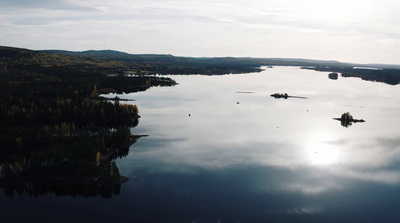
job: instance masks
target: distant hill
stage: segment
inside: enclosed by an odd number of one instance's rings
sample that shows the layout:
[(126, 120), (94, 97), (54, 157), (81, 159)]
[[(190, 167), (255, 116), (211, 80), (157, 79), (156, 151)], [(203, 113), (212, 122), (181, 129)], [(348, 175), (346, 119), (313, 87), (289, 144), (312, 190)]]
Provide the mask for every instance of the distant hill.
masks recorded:
[(197, 63), (204, 64), (244, 64), (260, 66), (264, 66), (273, 65), (277, 66), (281, 65), (284, 66), (308, 66), (331, 67), (357, 67), (389, 69), (400, 69), (400, 65), (388, 64), (362, 64), (345, 62), (341, 62), (333, 60), (320, 60), (296, 58), (264, 58), (242, 57), (178, 57), (168, 54), (129, 54), (124, 52), (111, 50), (99, 50), (77, 51), (51, 50), (44, 50), (41, 52), (48, 52), (67, 55), (76, 55), (90, 57), (97, 57), (105, 59), (121, 59), (135, 61), (152, 61), (157, 60), (167, 62), (175, 63), (177, 62), (185, 64)]
[(167, 54), (130, 54), (123, 52), (111, 50), (91, 50), (79, 52), (75, 51), (55, 50), (46, 50), (38, 51), (2, 46), (0, 49), (0, 70), (9, 67), (53, 67), (76, 66), (97, 67), (106, 68), (112, 73), (122, 73), (125, 71), (131, 71), (135, 73), (183, 74), (204, 74), (209, 75), (233, 73), (237, 73), (260, 72), (262, 66), (297, 66), (331, 70), (336, 70), (339, 68), (348, 70), (354, 67), (367, 68), (394, 69), (400, 69), (400, 65), (370, 64), (363, 64), (347, 63), (330, 60), (330, 61), (295, 58), (263, 58), (241, 57), (179, 57)]
[(295, 66), (333, 66), (348, 67), (352, 66), (351, 64), (334, 61), (315, 60), (307, 59), (278, 58), (263, 58), (241, 57), (178, 57), (168, 54), (130, 54), (123, 52), (111, 50), (91, 50), (78, 52), (78, 51), (49, 50), (45, 50), (41, 52), (47, 52), (66, 55), (71, 55), (89, 57), (96, 57), (108, 60), (116, 60), (114, 59), (136, 62), (149, 62), (172, 63), (177, 63), (181, 65), (205, 64), (210, 65), (242, 65), (263, 66), (272, 65)]
[(56, 50), (43, 50), (40, 52), (45, 52), (58, 54), (67, 55), (78, 56), (76, 55), (82, 56), (86, 56), (91, 57), (89, 56), (105, 57), (126, 56), (130, 54), (128, 54), (123, 52), (111, 50), (91, 50), (79, 52), (74, 51)]

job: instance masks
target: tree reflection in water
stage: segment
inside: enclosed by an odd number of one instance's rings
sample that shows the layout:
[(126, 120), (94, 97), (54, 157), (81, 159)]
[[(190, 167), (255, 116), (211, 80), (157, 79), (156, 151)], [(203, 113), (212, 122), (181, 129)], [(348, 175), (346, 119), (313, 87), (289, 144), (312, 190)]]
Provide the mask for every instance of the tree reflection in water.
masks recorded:
[[(97, 196), (108, 198), (119, 194), (121, 184), (129, 179), (120, 175), (115, 159), (124, 157), (128, 155), (130, 145), (136, 142), (139, 136), (132, 136), (128, 127), (121, 127), (116, 129), (100, 127), (90, 127), (90, 129), (81, 130), (74, 132), (70, 132), (71, 137), (59, 136), (42, 136), (38, 128), (37, 131), (29, 130), (31, 134), (24, 137), (20, 135), (8, 135), (8, 139), (1, 142), (2, 153), (7, 152), (1, 156), (0, 187), (3, 188), (7, 196), (12, 197), (16, 194), (20, 195), (25, 194), (35, 197), (52, 193), (61, 196), (67, 195), (72, 196), (90, 197)], [(26, 132), (27, 130), (20, 130), (15, 132)], [(15, 143), (10, 143), (12, 137)]]
[(2, 129), (0, 144), (0, 187), (4, 189), (7, 196), (12, 197), (16, 194), (25, 194), (36, 197), (50, 193), (61, 196), (65, 195), (87, 197), (97, 196), (108, 198), (119, 194), (121, 184), (129, 179), (120, 175), (115, 159), (127, 156), (130, 146), (140, 137), (131, 135), (130, 128), (138, 125), (138, 118), (137, 113), (125, 119), (127, 126), (86, 125), (81, 128), (74, 124), (61, 123), (61, 124), (30, 127), (23, 127), (11, 126), (6, 129)]

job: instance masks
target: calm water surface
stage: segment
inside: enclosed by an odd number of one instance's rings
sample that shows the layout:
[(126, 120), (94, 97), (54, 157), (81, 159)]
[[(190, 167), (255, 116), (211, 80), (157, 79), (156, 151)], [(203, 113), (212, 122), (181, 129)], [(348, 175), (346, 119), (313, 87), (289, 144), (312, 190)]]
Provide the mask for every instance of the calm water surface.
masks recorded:
[[(400, 87), (380, 83), (368, 82), (353, 78), (328, 79), (328, 73), (300, 69), (296, 67), (278, 67), (259, 73), (218, 76), (170, 76), (180, 84), (174, 87), (153, 88), (145, 92), (119, 96), (123, 98), (134, 99), (140, 110), (141, 118), (138, 127), (132, 129), (133, 134), (148, 135), (132, 145), (128, 156), (117, 161), (121, 174), (131, 179), (122, 185), (120, 194), (109, 199), (58, 197), (51, 194), (37, 198), (22, 196), (10, 198), (0, 194), (0, 217), (8, 222), (91, 222), (95, 219), (99, 222), (397, 222), (400, 218), (400, 102)], [(365, 123), (356, 123), (346, 128), (333, 118), (341, 116), (345, 112), (349, 112), (357, 119), (365, 119)], [(276, 99), (268, 96), (275, 92), (305, 97), (309, 99)]]

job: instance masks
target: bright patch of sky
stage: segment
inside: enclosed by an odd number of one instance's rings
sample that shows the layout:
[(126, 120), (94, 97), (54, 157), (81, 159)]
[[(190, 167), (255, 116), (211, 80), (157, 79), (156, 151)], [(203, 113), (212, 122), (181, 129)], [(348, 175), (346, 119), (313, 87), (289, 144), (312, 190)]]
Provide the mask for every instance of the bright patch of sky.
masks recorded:
[(155, 53), (197, 57), (202, 56), (212, 57), (216, 56), (255, 57), (281, 57), (336, 60), (347, 62), (400, 64), (400, 15), (400, 2), (392, 0), (337, 0), (333, 1), (315, 0), (196, 0), (95, 0), (80, 1), (76, 0), (0, 0), (0, 45), (19, 47), (33, 49), (58, 49), (69, 50), (110, 49), (133, 53)]

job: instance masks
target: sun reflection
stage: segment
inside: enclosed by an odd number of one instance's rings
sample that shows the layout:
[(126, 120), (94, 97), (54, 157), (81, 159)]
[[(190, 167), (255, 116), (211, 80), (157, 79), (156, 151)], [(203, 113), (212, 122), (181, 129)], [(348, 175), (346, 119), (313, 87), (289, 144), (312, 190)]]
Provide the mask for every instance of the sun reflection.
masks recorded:
[(311, 165), (329, 165), (337, 163), (339, 155), (339, 151), (336, 145), (335, 145), (326, 137), (317, 137), (316, 139), (309, 144), (307, 148), (308, 158)]

